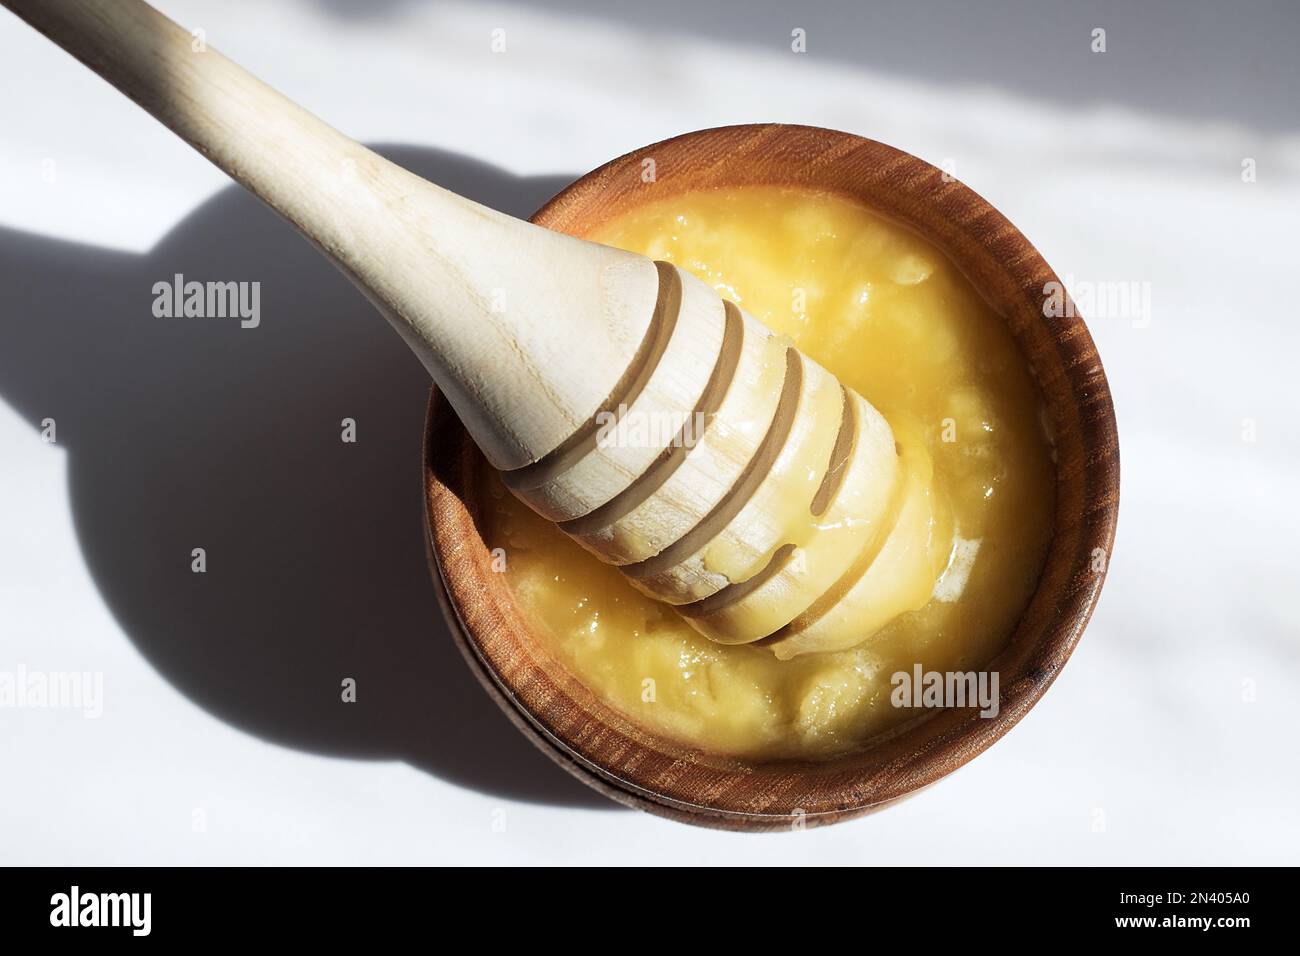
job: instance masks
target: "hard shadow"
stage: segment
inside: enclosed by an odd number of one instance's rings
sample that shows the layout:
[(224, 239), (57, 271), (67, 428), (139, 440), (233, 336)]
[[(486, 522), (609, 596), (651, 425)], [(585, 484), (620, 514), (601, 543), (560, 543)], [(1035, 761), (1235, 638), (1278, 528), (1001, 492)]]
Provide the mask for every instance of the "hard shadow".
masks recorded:
[[(135, 256), (0, 229), (0, 279), (5, 311), (0, 337), (0, 396), (36, 426), (53, 418), (59, 446), (67, 448), (71, 500), (81, 547), (100, 591), (125, 631), (154, 666), (192, 700), (234, 726), (283, 745), (341, 757), (404, 760), (442, 778), (492, 794), (553, 804), (613, 807), (535, 750), (479, 688), (442, 623), (425, 558), (420, 463), (428, 374), (364, 298), (289, 226), (233, 185), (192, 213), (147, 255)], [(525, 217), (570, 180), (564, 176), (521, 179), (463, 156), (395, 147), (379, 151), (426, 178), (507, 212)], [(180, 273), (188, 280), (260, 282), (261, 325), (245, 329), (236, 318), (157, 318), (152, 285)], [(344, 678), (357, 680), (357, 703), (340, 701)], [(341, 441), (344, 418), (356, 420), (356, 443)], [(190, 569), (195, 547), (206, 550), (206, 573)]]

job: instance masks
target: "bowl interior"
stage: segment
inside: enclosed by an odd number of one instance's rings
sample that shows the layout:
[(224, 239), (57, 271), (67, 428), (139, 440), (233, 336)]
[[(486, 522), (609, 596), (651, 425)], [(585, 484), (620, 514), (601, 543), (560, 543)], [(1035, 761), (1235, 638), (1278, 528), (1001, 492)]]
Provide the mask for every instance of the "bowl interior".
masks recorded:
[(714, 756), (657, 736), (603, 703), (549, 653), (511, 593), (504, 575), (493, 572), (491, 554), (480, 530), (479, 494), (489, 467), (445, 402), (433, 395), (426, 433), (425, 476), (430, 548), (451, 628), (477, 675), (507, 713), (538, 745), (585, 781), (622, 802), (692, 823), (741, 829), (773, 829), (832, 822), (869, 811), (934, 782), (988, 747), (1020, 719), (1051, 684), (1081, 636), (1102, 585), (1115, 531), (1119, 483), (1118, 443), (1107, 381), (1082, 318), (1045, 318), (1043, 306), (1046, 283), (1059, 281), (1029, 242), (999, 213), (967, 187), (917, 158), (874, 141), (823, 129), (771, 124), (700, 131), (647, 147), (620, 158), (575, 182), (535, 215), (534, 222), (580, 236), (631, 207), (690, 190), (764, 184), (827, 190), (843, 194), (913, 229), (949, 257), (1006, 322), (1038, 381), (1054, 437), (1057, 499), (1053, 538), (1036, 592), (1002, 652), (987, 667), (1000, 673), (1001, 706), (996, 717), (982, 719), (974, 709), (936, 711), (875, 738), (855, 753), (823, 762), (754, 762)]

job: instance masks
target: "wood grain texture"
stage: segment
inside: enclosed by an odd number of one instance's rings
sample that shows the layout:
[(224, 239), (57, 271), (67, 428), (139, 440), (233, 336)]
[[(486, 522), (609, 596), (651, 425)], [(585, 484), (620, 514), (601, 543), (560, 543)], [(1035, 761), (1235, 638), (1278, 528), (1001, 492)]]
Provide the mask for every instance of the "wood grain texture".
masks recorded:
[[(659, 274), (650, 259), (530, 225), (431, 184), (338, 132), (140, 0), (0, 0), (2, 4), (87, 65), (291, 223), (361, 289), (415, 352), (498, 468), (522, 468), (549, 453), (602, 406), (639, 352), (659, 293)], [(700, 389), (681, 357), (652, 383), (657, 393), (688, 407)]]
[[(948, 256), (1005, 321), (1039, 382), (1055, 438), (1057, 495), (1054, 535), (1037, 590), (1004, 650), (988, 666), (1001, 674), (999, 715), (985, 720), (973, 710), (945, 710), (921, 717), (868, 742), (858, 752), (825, 762), (754, 762), (710, 755), (652, 733), (601, 702), (548, 652), (510, 592), (505, 575), (494, 573), (480, 529), (480, 500), (488, 465), (437, 391), (430, 400), (424, 467), (430, 554), (447, 615), (463, 653), (496, 701), (535, 743), (582, 780), (620, 802), (686, 823), (740, 830), (778, 830), (830, 823), (862, 815), (930, 785), (982, 752), (1018, 722), (1050, 686), (1078, 642), (1097, 601), (1114, 541), (1119, 497), (1119, 456), (1116, 423), (1105, 373), (1082, 317), (1044, 318), (1044, 286), (1059, 280), (1026, 238), (978, 194), (915, 157), (874, 141), (824, 129), (770, 124), (705, 130), (656, 144), (615, 160), (571, 185), (533, 217), (540, 225), (582, 236), (633, 206), (690, 190), (765, 184), (836, 191), (912, 228)], [(642, 160), (655, 159), (656, 182), (642, 182)]]
[[(807, 476), (827, 468), (846, 391), (818, 364), (790, 349), (783, 352), (784, 385), (760, 372), (750, 388), (731, 391), (718, 381), (735, 372), (726, 332), (740, 306), (724, 304), (715, 288), (676, 267), (504, 215), (426, 182), (337, 132), (140, 0), (0, 0), (110, 82), (291, 222), (358, 286), (415, 351), (484, 454), (523, 501), (570, 532), (580, 523), (579, 543), (625, 572), (636, 587), (673, 605), (702, 601), (759, 573), (788, 542), (782, 506), (803, 496)], [(796, 573), (781, 579), (784, 598), (761, 614), (737, 613), (714, 619), (708, 631), (732, 642), (766, 638), (821, 597), (813, 581)], [(672, 435), (697, 418), (710, 437), (704, 454), (673, 457)], [(782, 390), (761, 445), (753, 449), (744, 431), (767, 419), (767, 389)], [(799, 649), (816, 652), (823, 641), (810, 630)], [(733, 484), (719, 485), (733, 461), (743, 465)], [(770, 333), (740, 317), (758, 339)], [(705, 560), (726, 551), (724, 568)], [(753, 587), (728, 592), (744, 602)], [(717, 403), (720, 392), (741, 400)], [(646, 425), (671, 425), (651, 435)], [(896, 455), (888, 441), (879, 453)]]

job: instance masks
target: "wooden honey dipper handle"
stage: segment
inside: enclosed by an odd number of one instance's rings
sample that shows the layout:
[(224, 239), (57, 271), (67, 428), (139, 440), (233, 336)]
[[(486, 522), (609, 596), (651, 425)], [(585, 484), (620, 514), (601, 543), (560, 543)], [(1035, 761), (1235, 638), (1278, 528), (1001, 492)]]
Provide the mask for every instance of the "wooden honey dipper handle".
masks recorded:
[(98, 73), (294, 225), (363, 290), (420, 357), (495, 467), (508, 469), (528, 464), (560, 444), (611, 394), (645, 338), (660, 285), (653, 265), (642, 257), (564, 236), (499, 213), (418, 178), (330, 127), (140, 0), (4, 0), (4, 5)]
[(101, 75), (292, 223), (368, 296), (419, 356), (476, 441), (514, 493), (602, 559), (620, 567), (637, 588), (674, 606), (701, 632), (722, 643), (764, 642), (780, 656), (852, 646), (897, 613), (925, 603), (938, 570), (926, 464), (898, 454), (892, 429), (868, 403), (707, 285), (670, 264), (555, 233), (491, 210), (418, 178), (334, 130), (195, 38), (140, 0), (0, 0), (6, 6)]

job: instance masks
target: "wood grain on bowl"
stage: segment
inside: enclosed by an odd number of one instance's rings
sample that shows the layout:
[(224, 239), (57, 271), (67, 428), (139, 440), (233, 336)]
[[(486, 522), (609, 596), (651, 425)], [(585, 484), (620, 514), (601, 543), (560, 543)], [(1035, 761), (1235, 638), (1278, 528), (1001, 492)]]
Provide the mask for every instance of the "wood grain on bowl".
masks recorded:
[[(1026, 238), (975, 192), (916, 157), (861, 137), (817, 128), (769, 124), (702, 131), (655, 144), (613, 161), (570, 186), (533, 217), (541, 225), (581, 236), (638, 204), (692, 190), (774, 184), (840, 193), (911, 228), (949, 257), (1006, 322), (1040, 385), (1056, 447), (1056, 511), (1052, 543), (1036, 591), (1004, 649), (986, 667), (1000, 673), (1001, 706), (995, 718), (981, 718), (976, 709), (945, 709), (895, 728), (851, 754), (824, 761), (749, 761), (710, 755), (656, 735), (602, 702), (551, 655), (512, 596), (506, 576), (492, 571), (492, 556), (481, 532), (480, 495), (489, 467), (449, 407), (436, 393), (431, 399), (425, 446), (425, 480), (430, 551), (451, 628), (474, 671), (509, 716), (536, 744), (580, 778), (620, 802), (689, 823), (743, 830), (772, 830), (824, 824), (861, 815), (929, 785), (976, 756), (1009, 730), (1046, 691), (1078, 642), (1100, 592), (1113, 543), (1119, 498), (1119, 458), (1115, 418), (1104, 370), (1083, 320), (1071, 309), (1064, 318), (1044, 317), (1044, 290), (1059, 280)], [(643, 180), (646, 160), (653, 160), (654, 182)]]

